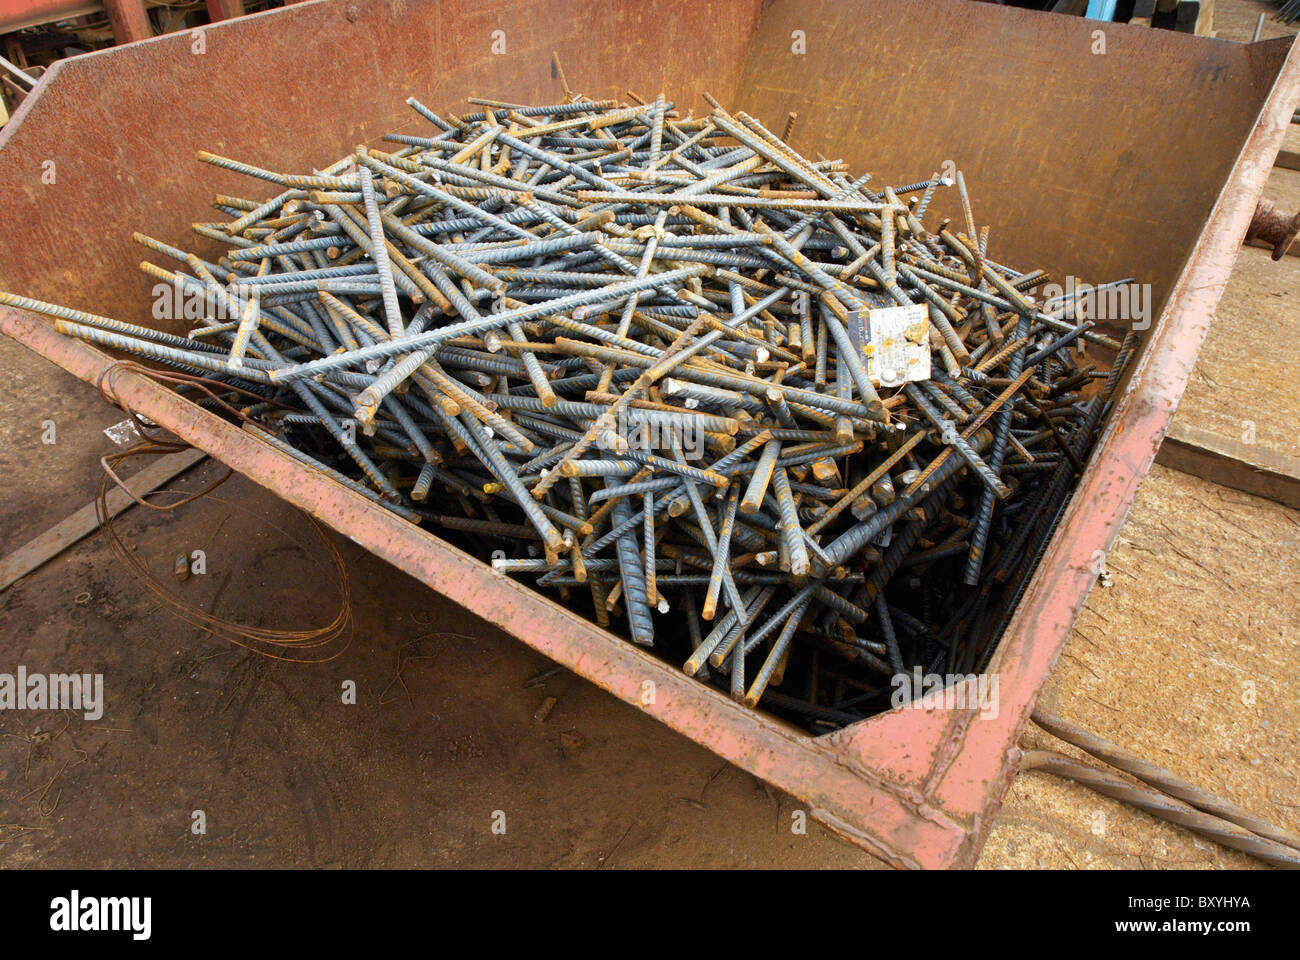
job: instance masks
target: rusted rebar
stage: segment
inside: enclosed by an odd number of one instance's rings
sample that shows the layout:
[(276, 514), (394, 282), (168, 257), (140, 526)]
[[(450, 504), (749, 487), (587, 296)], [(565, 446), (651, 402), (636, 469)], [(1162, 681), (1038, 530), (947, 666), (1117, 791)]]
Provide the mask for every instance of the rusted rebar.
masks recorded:
[(890, 707), (899, 674), (985, 662), (1087, 455), (1107, 403), (1094, 381), (1119, 345), (1103, 332), (1039, 310), (1032, 295), (1049, 277), (996, 263), (964, 177), (957, 176), (962, 225), (926, 223), (929, 200), (955, 182), (937, 175), (892, 189), (792, 149), (793, 113), (779, 137), (756, 118), (720, 107), (696, 118), (666, 99), (627, 104), (570, 97), (563, 103), (524, 107), (478, 98), (482, 112), (446, 119), (410, 100), (432, 127), (426, 135), (394, 134), (320, 169), (297, 175), (203, 152), (200, 160), (253, 178), (271, 199), (215, 197), (219, 220), (194, 224), (202, 256), (138, 234), (149, 255), (176, 262), (142, 269), (199, 311), (155, 315), (188, 327), (187, 336), (0, 293), (0, 301), (53, 316), (62, 332), (260, 394), (236, 401), (274, 444), (491, 560), (503, 574), (530, 577), (603, 623), (624, 616), (629, 638), (685, 663), (691, 675), (820, 730)]

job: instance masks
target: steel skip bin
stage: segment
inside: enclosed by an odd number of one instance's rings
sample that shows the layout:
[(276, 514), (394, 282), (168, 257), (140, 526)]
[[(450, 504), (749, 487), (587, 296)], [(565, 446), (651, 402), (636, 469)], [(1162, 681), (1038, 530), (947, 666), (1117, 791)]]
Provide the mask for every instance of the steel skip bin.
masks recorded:
[[(723, 695), (139, 375), (114, 377), (122, 401), (559, 663), (807, 804), (819, 821), (897, 866), (972, 865), (1018, 764), (1017, 735), (1093, 583), (1094, 558), (1113, 542), (1173, 414), (1300, 92), (1300, 57), (1286, 40), (1239, 44), (958, 0), (813, 0), (646, 0), (624, 4), (579, 0), (319, 0), (204, 28), (202, 45), (185, 32), (58, 62), (0, 134), (0, 288), (148, 324), (151, 283), (134, 269), (141, 255), (130, 234), (140, 228), (167, 242), (194, 245), (188, 226), (215, 192), (238, 192), (238, 177), (194, 162), (200, 148), (289, 170), (303, 168), (391, 132), (419, 132), (421, 121), (404, 105), (406, 96), (457, 110), (471, 94), (538, 103), (557, 99), (550, 54), (557, 50), (573, 89), (600, 98), (663, 91), (683, 107), (701, 108), (705, 92), (764, 119), (799, 112), (796, 146), (846, 160), (885, 183), (920, 179), (948, 162), (966, 174), (999, 259), (1091, 281), (1131, 276), (1151, 285), (1156, 316), (1085, 474), (992, 660), (1000, 694), (998, 711), (897, 709), (819, 738), (739, 705)], [(95, 383), (112, 358), (87, 344), (63, 338), (33, 314), (0, 307), (3, 331), (86, 382)], [(48, 162), (57, 170), (57, 194), (41, 181)]]

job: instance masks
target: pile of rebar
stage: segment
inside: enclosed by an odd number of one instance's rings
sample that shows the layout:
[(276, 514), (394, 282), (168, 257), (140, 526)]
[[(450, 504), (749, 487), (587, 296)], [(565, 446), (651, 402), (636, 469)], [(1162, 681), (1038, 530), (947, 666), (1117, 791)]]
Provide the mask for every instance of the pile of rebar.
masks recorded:
[[(789, 147), (793, 114), (780, 137), (743, 112), (683, 116), (661, 97), (652, 103), (580, 100), (534, 107), (474, 99), (482, 112), (444, 118), (409, 100), (432, 128), (427, 136), (387, 135), (392, 151), (361, 148), (325, 169), (296, 176), (201, 152), (201, 160), (276, 186), (270, 200), (216, 196), (224, 221), (193, 224), (210, 260), (137, 233), (139, 243), (180, 266), (141, 265), (178, 307), (201, 301), (205, 319), (183, 336), (4, 294), (3, 302), (55, 315), (59, 331), (242, 391), (226, 394), (258, 437), (411, 520), (429, 525), (510, 574), (530, 578), (601, 623), (624, 622), (628, 638), (684, 663), (688, 673), (820, 730), (888, 708), (900, 674), (982, 670), (1073, 487), (1135, 341), (1117, 342), (1070, 317), (1070, 303), (1035, 301), (1048, 275), (995, 263), (960, 176), (879, 188), (833, 161), (807, 159)], [(956, 186), (962, 222), (926, 225), (932, 196)]]

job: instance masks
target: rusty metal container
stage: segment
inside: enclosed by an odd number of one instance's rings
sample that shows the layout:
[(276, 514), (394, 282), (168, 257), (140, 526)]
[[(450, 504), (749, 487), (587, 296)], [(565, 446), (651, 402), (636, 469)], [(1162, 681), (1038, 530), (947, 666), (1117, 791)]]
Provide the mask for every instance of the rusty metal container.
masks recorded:
[[(421, 122), (403, 103), (410, 94), (437, 108), (460, 109), (470, 94), (537, 103), (558, 99), (550, 52), (557, 50), (573, 88), (595, 98), (664, 92), (683, 107), (703, 108), (702, 93), (769, 120), (797, 109), (796, 148), (842, 157), (886, 183), (921, 179), (948, 160), (964, 171), (998, 260), (1095, 281), (1130, 276), (1153, 285), (1156, 318), (1079, 488), (992, 660), (1001, 687), (999, 712), (899, 709), (818, 738), (744, 708), (644, 652), (143, 378), (120, 376), (117, 392), (136, 409), (537, 650), (809, 805), (817, 820), (897, 866), (972, 865), (1018, 764), (1017, 735), (1093, 583), (1094, 558), (1111, 545), (1170, 421), (1300, 92), (1300, 57), (1285, 40), (1239, 44), (958, 0), (637, 0), (319, 0), (206, 28), (202, 53), (191, 34), (171, 35), (59, 62), (0, 135), (0, 288), (148, 324), (150, 282), (135, 270), (134, 228), (183, 246), (212, 193), (247, 190), (236, 176), (194, 162), (200, 147), (276, 169), (306, 169), (391, 131), (418, 132)], [(0, 308), (3, 331), (83, 380), (94, 383), (110, 358), (85, 343), (63, 339), (36, 316)], [(41, 182), (50, 160), (58, 189)]]

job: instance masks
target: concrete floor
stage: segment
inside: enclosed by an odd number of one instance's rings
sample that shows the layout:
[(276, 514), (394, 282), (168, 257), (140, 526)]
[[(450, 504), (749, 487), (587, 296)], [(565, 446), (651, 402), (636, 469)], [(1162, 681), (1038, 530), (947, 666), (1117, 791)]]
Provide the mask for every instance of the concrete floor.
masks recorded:
[[(567, 672), (527, 687), (548, 661), (338, 537), (352, 580), (355, 634), (349, 649), (327, 664), (304, 666), (257, 657), (180, 621), (141, 590), (96, 535), (0, 595), (1, 669), (103, 672), (108, 707), (98, 723), (65, 714), (0, 712), (0, 866), (90, 867), (163, 866), (877, 867), (882, 864), (810, 823), (806, 834), (792, 832), (794, 802)], [(1114, 585), (1095, 590), (1042, 697), (1050, 707), (1293, 830), (1300, 830), (1300, 787), (1297, 783), (1300, 513), (1156, 466), (1148, 477), (1108, 563)], [(127, 511), (118, 530), (158, 574), (167, 574), (177, 553), (203, 549), (208, 572), (175, 586), (184, 597), (224, 617), (284, 627), (321, 623), (336, 607), (324, 549), (300, 514), (237, 476), (212, 495), (173, 514)], [(99, 481), (98, 457), (117, 448), (101, 431), (124, 418), (93, 390), (7, 340), (0, 340), (0, 364), (11, 380), (1, 399), (0, 553), (6, 553), (91, 499)], [(1258, 864), (1064, 781), (1031, 772), (1015, 780), (979, 863), (981, 867), (1250, 867)], [(1296, 258), (1274, 265), (1263, 251), (1245, 249), (1179, 415), (1230, 432), (1254, 417), (1259, 441), (1287, 449), (1291, 395), (1250, 392), (1234, 352), (1249, 331), (1270, 330), (1270, 343), (1297, 342)], [(1218, 3), (1219, 32), (1253, 28), (1258, 2)], [(192, 490), (220, 475), (220, 465), (206, 462), (177, 485)], [(547, 695), (559, 702), (544, 724), (531, 717)], [(356, 705), (341, 702), (344, 681), (356, 682)], [(56, 423), (56, 443), (40, 441), (45, 420)], [(206, 834), (192, 833), (194, 811), (204, 811)], [(1061, 745), (1030, 729), (1024, 743)]]

